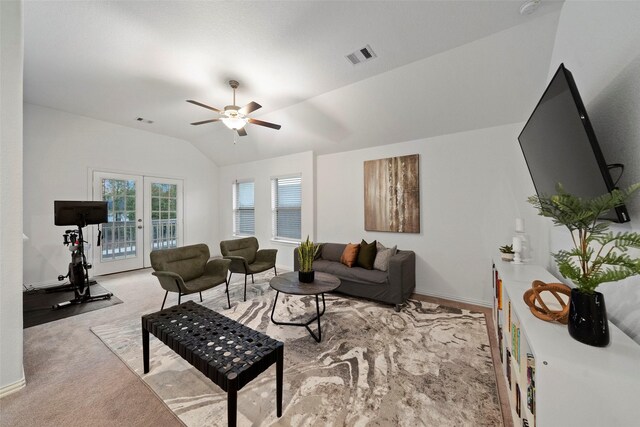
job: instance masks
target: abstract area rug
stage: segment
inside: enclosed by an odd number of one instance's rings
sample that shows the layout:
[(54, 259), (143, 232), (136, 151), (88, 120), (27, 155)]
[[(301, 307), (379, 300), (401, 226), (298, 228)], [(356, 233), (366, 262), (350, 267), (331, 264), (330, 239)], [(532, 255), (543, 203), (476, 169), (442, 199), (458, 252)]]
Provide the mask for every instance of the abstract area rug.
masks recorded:
[[(420, 426), (503, 425), (485, 321), (483, 314), (412, 300), (398, 314), (389, 306), (336, 294), (326, 294), (327, 309), (322, 319), (322, 342), (317, 344), (304, 328), (273, 325), (270, 316), (275, 292), (268, 287), (272, 273), (256, 276), (256, 284), (248, 286), (247, 301), (242, 303), (242, 285), (231, 284), (232, 309), (226, 311), (226, 298), (223, 287), (205, 293), (204, 305), (285, 343), (283, 417), (276, 418), (275, 389), (275, 364), (238, 392), (238, 424), (242, 426), (343, 426)], [(226, 393), (153, 336), (150, 341), (150, 373), (143, 375), (140, 317), (125, 322), (94, 327), (92, 331), (146, 383), (187, 426), (226, 425)], [(281, 295), (275, 314), (277, 320), (303, 320), (315, 312), (315, 301), (309, 297)]]

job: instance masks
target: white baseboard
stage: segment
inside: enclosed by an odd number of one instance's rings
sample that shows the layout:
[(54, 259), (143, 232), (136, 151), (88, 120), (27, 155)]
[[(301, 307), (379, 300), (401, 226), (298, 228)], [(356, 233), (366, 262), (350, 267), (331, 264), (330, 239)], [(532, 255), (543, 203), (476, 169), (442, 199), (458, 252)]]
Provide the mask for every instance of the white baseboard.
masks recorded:
[(458, 302), (476, 305), (483, 307), (491, 308), (493, 302), (489, 301), (480, 300), (472, 298), (462, 298), (456, 295), (447, 294), (443, 293), (429, 292), (416, 292), (416, 294), (420, 295), (433, 297), (445, 299), (453, 301)]
[(24, 373), (24, 369), (23, 368), (22, 378), (19, 380), (11, 384), (4, 386), (0, 388), (0, 398), (2, 398), (19, 390), (25, 387), (26, 385), (26, 381)]

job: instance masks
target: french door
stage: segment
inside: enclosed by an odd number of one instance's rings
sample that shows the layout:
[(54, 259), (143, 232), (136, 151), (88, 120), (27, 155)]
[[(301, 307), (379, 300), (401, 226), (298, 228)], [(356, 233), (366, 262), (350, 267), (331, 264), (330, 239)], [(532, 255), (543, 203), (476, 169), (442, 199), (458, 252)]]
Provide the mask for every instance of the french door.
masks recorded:
[(174, 248), (182, 245), (183, 229), (183, 198), (182, 191), (183, 187), (182, 180), (152, 177), (144, 177), (144, 188), (145, 195), (144, 199), (145, 223), (151, 225), (145, 228), (144, 239), (144, 267), (150, 267), (150, 252), (154, 250)]
[(182, 211), (183, 207), (182, 181), (174, 179), (93, 171), (93, 199), (107, 201), (109, 222), (102, 225), (102, 239), (101, 246), (94, 246), (93, 257), (94, 275), (107, 274), (141, 268), (150, 266), (149, 253), (156, 249), (166, 249), (182, 245), (183, 225)]

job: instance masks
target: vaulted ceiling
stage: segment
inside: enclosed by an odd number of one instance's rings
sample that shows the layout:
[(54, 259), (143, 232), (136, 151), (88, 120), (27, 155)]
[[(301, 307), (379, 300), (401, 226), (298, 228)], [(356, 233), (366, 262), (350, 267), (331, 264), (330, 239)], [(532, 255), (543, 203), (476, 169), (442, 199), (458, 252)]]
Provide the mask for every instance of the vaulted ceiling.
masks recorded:
[[(25, 102), (36, 104), (190, 141), (219, 166), (309, 150), (326, 153), (427, 137), (525, 120), (546, 82), (549, 64), (562, 1), (545, 1), (536, 13), (524, 17), (518, 13), (522, 1), (255, 1), (204, 2), (160, 1), (27, 1), (24, 6), (25, 52)], [(237, 105), (255, 101), (264, 106), (251, 116), (283, 125), (279, 131), (248, 124), (247, 135), (234, 144), (234, 133), (219, 122), (195, 127), (188, 123), (215, 117), (215, 113), (184, 102), (191, 98), (219, 108), (232, 103), (229, 79), (238, 80)], [(354, 67), (344, 56), (369, 44), (378, 57)], [(153, 120), (153, 124), (137, 122), (137, 117)]]

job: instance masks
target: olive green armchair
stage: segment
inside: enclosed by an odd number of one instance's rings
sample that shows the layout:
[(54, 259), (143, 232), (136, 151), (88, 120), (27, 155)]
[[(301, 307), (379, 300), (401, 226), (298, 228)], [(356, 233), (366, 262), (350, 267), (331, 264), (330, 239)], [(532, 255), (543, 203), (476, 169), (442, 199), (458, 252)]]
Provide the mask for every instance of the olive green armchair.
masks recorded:
[(253, 274), (262, 272), (273, 268), (276, 276), (277, 273), (275, 264), (276, 262), (277, 249), (265, 249), (259, 250), (258, 240), (254, 237), (247, 237), (238, 239), (223, 241), (220, 242), (221, 253), (225, 259), (231, 261), (229, 268), (229, 282), (233, 273), (244, 274), (244, 301), (246, 301), (246, 297), (247, 275), (251, 275), (252, 279), (252, 283), (254, 283)]
[(178, 305), (181, 301), (181, 296), (198, 292), (202, 303), (202, 291), (209, 289), (225, 282), (229, 309), (230, 304), (227, 275), (231, 261), (223, 259), (209, 260), (210, 256), (209, 248), (205, 243), (176, 248), (151, 251), (150, 256), (151, 264), (154, 270), (152, 274), (158, 278), (162, 287), (166, 290), (161, 309), (163, 309), (169, 292), (178, 292)]

